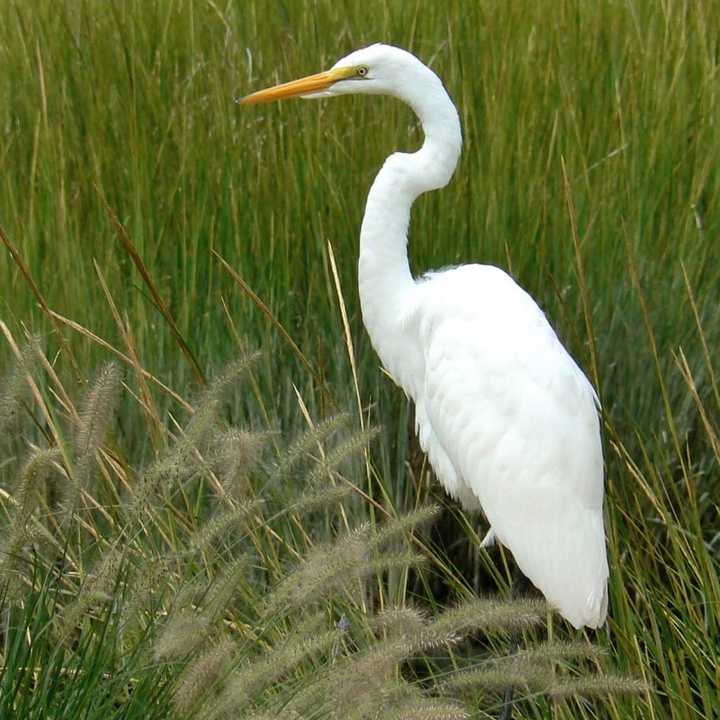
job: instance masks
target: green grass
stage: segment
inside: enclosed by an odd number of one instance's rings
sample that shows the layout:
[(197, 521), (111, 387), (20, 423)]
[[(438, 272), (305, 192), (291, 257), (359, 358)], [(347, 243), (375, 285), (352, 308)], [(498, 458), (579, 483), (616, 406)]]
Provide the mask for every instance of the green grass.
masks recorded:
[[(275, 455), (268, 436), (231, 427), (223, 417), (226, 397), (259, 358), (250, 356), (226, 369), (199, 398), (185, 427), (162, 427), (167, 449), (144, 468), (131, 468), (114, 446), (111, 431), (122, 378), (117, 366), (108, 363), (100, 370), (80, 402), (74, 403), (56, 377), (48, 373), (67, 418), (47, 421), (54, 442), (47, 448), (32, 446), (3, 463), (1, 574), (0, 716), (31, 718), (189, 718), (207, 720), (241, 716), (256, 718), (414, 718), (463, 720), (471, 709), (497, 708), (505, 686), (516, 685), (519, 697), (544, 708), (546, 695), (556, 699), (634, 695), (648, 691), (645, 683), (607, 668), (604, 648), (585, 642), (541, 642), (536, 629), (547, 618), (547, 605), (537, 598), (478, 598), (467, 588), (457, 588), (451, 606), (427, 608), (427, 587), (432, 576), (452, 577), (444, 556), (433, 547), (425, 527), (438, 517), (441, 508), (429, 504), (395, 516), (392, 509), (376, 505), (383, 522), (352, 524), (353, 507), (365, 492), (345, 474), (352, 458), (365, 449), (373, 433), (351, 431), (347, 414), (315, 424)], [(34, 408), (50, 417), (53, 409), (38, 386), (46, 358), (32, 340), (0, 397), (0, 430), (19, 441), (31, 430), (31, 415), (17, 411), (35, 394)], [(515, 633), (518, 652), (507, 655), (507, 634)]]
[[(232, 98), (271, 83), (322, 69), (355, 47), (380, 40), (408, 47), (438, 70), (460, 110), (465, 139), (463, 158), (451, 186), (418, 201), (411, 228), (412, 265), (418, 270), (466, 261), (492, 262), (508, 269), (545, 309), (560, 335), (597, 383), (605, 412), (608, 530), (611, 573), (610, 624), (601, 635), (619, 669), (644, 677), (655, 689), (642, 700), (614, 701), (581, 711), (591, 717), (718, 718), (720, 592), (718, 531), (720, 385), (715, 349), (720, 341), (720, 249), (720, 139), (717, 132), (720, 6), (710, 3), (607, 2), (333, 3), (41, 2), (0, 6), (0, 113), (0, 221), (41, 298), (7, 252), (0, 256), (0, 317), (17, 339), (25, 326), (38, 334), (62, 386), (74, 399), (94, 367), (113, 353), (86, 335), (89, 330), (128, 358), (126, 382), (141, 403), (124, 392), (112, 442), (128, 463), (153, 462), (167, 448), (166, 413), (184, 418), (183, 404), (151, 380), (156, 377), (184, 399), (201, 392), (201, 374), (213, 375), (248, 347), (262, 347), (265, 356), (245, 390), (233, 394), (228, 416), (244, 427), (279, 431), (270, 442), (306, 426), (298, 396), (315, 419), (346, 409), (357, 423), (381, 428), (367, 463), (355, 462), (352, 478), (379, 505), (393, 514), (439, 494), (408, 433), (411, 408), (383, 374), (361, 326), (356, 288), (357, 237), (367, 188), (384, 157), (395, 149), (417, 147), (421, 134), (409, 111), (390, 99), (357, 97), (241, 110)], [(422, 591), (427, 601), (442, 603), (449, 591), (476, 585), (496, 591), (489, 560), (475, 578), (475, 523), (448, 504), (435, 537), (447, 568)], [(53, 443), (51, 425), (69, 412), (58, 385), (47, 378), (38, 390), (47, 400), (49, 419), (32, 406), (37, 426), (6, 456), (21, 461), (29, 441)], [(327, 243), (331, 243), (353, 340), (362, 412), (360, 421)], [(222, 257), (265, 305), (265, 314), (220, 261)], [(348, 511), (357, 519), (376, 514), (371, 504), (354, 501)], [(0, 343), (1, 366), (10, 364), (10, 344)], [(579, 712), (557, 708), (557, 718)]]

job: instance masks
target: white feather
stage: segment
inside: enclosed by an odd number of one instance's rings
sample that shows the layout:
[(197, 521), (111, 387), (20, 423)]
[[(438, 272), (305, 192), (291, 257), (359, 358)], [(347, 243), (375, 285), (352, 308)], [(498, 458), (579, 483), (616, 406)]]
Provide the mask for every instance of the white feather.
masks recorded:
[[(416, 418), (419, 440), (444, 488), (468, 509), (482, 507), (491, 526), (486, 543), (496, 539), (511, 550), (521, 570), (574, 627), (602, 625), (606, 617), (608, 572), (603, 521), (603, 464), (596, 394), (585, 376), (568, 354), (533, 299), (504, 272), (492, 266), (467, 265), (413, 280), (409, 270), (406, 245), (411, 204), (420, 193), (446, 185), (452, 175), (462, 146), (458, 115), (439, 79), (415, 57), (397, 48), (378, 45), (356, 52), (339, 63), (365, 63), (375, 84), (367, 92), (383, 92), (397, 96), (416, 110), (427, 136), (421, 150), (412, 154), (396, 153), (388, 158), (370, 190), (361, 232), (359, 283), (363, 317), (372, 341), (385, 367), (416, 403)], [(344, 83), (336, 92), (364, 92), (362, 83)]]
[(435, 275), (418, 287), (419, 344), (424, 350), (424, 382), (413, 399), (425, 409), (419, 421), (421, 434), (427, 433), (453, 463), (449, 482), (442, 466), (436, 466), (432, 458), (437, 449), (429, 446), (427, 451), (442, 483), (462, 502), (469, 492), (479, 500), (498, 540), (511, 550), (521, 570), (575, 627), (600, 625), (605, 619), (605, 591), (608, 575), (603, 524), (603, 459), (594, 391), (580, 369), (565, 350), (537, 305), (508, 275), (494, 267), (471, 265)]

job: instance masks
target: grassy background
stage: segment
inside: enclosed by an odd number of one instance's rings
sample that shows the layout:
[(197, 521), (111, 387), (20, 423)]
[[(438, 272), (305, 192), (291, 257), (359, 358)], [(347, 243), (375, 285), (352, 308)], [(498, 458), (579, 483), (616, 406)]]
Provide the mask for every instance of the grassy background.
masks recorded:
[[(460, 110), (466, 140), (463, 158), (451, 186), (418, 201), (411, 228), (412, 264), (417, 270), (473, 260), (507, 267), (547, 312), (559, 334), (599, 386), (606, 419), (607, 507), (611, 578), (611, 617), (606, 638), (620, 667), (651, 679), (657, 690), (641, 704), (644, 717), (718, 717), (720, 590), (717, 579), (720, 527), (717, 509), (720, 391), (715, 350), (719, 341), (720, 260), (719, 6), (711, 3), (647, 2), (218, 2), (40, 2), (4, 2), (0, 8), (0, 169), (0, 220), (48, 308), (78, 324), (75, 329), (41, 309), (17, 263), (5, 252), (0, 261), (0, 316), (17, 335), (23, 325), (40, 332), (60, 375), (78, 386), (108, 351), (80, 330), (93, 332), (184, 396), (199, 389), (198, 374), (220, 368), (247, 344), (263, 348), (268, 360), (253, 374), (252, 392), (236, 395), (233, 413), (239, 422), (293, 432), (304, 424), (294, 387), (315, 416), (357, 406), (327, 243), (332, 246), (351, 329), (364, 423), (384, 428), (372, 447), (370, 492), (392, 507), (405, 508), (430, 491), (430, 476), (415, 456), (408, 432), (409, 405), (381, 372), (361, 324), (356, 289), (357, 235), (367, 188), (384, 157), (396, 148), (412, 149), (422, 138), (410, 111), (387, 98), (354, 98), (239, 109), (234, 96), (326, 67), (348, 51), (378, 39), (410, 48), (439, 72)], [(133, 419), (148, 412), (126, 399), (119, 425), (121, 443), (132, 458), (151, 458), (162, 444)], [(458, 566), (474, 557), (474, 529), (450, 513), (444, 536)], [(114, 213), (148, 272), (144, 281), (111, 217)], [(266, 304), (265, 314), (221, 263), (219, 254)], [(167, 393), (150, 391), (160, 413), (179, 410)], [(150, 285), (164, 303), (165, 316), (152, 303)]]

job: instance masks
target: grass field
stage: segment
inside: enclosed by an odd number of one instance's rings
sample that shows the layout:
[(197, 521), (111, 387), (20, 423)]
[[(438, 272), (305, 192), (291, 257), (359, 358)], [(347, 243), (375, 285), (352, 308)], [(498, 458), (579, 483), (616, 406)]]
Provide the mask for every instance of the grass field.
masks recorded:
[[(413, 602), (434, 612), (473, 591), (507, 594), (505, 565), (477, 550), (478, 518), (466, 518), (439, 490), (411, 437), (412, 408), (382, 371), (362, 327), (356, 288), (357, 237), (367, 189), (387, 153), (419, 146), (422, 134), (410, 111), (389, 98), (357, 97), (240, 109), (235, 96), (327, 67), (350, 50), (379, 40), (408, 48), (437, 70), (459, 108), (466, 146), (451, 186), (418, 200), (411, 225), (411, 262), (416, 271), (473, 260), (505, 267), (534, 296), (597, 387), (603, 406), (607, 483), (606, 517), (611, 571), (609, 624), (594, 640), (609, 651), (608, 667), (645, 681), (651, 689), (634, 697), (555, 703), (531, 696), (517, 708), (524, 718), (720, 718), (720, 516), (720, 388), (718, 363), (720, 282), (720, 4), (672, 1), (339, 2), (139, 0), (0, 3), (0, 220), (10, 251), (0, 248), (0, 369), (9, 372), (0, 390), (0, 412), (16, 407), (0, 455), (5, 544), (28, 561), (25, 602), (8, 595), (3, 617), (3, 712), (23, 717), (173, 717), (198, 711), (166, 702), (188, 659), (172, 664), (158, 648), (163, 632), (151, 623), (125, 637), (111, 605), (95, 608), (129, 566), (161, 568), (154, 613), (163, 618), (193, 575), (233, 578), (231, 553), (195, 536), (219, 511), (210, 498), (219, 473), (195, 459), (182, 437), (203, 457), (222, 457), (234, 440), (215, 448), (202, 418), (245, 429), (243, 453), (263, 445), (239, 505), (228, 503), (238, 518), (259, 495), (269, 500), (263, 520), (242, 536), (255, 554), (241, 597), (214, 605), (230, 638), (252, 629), (263, 651), (295, 630), (290, 618), (268, 627), (261, 588), (281, 582), (286, 566), (343, 528), (400, 515), (432, 501), (444, 505), (431, 530), (405, 532), (412, 541), (374, 581), (383, 602)], [(325, 434), (316, 430), (303, 452), (328, 442), (329, 475), (354, 489), (349, 497), (277, 519), (273, 513), (302, 496), (300, 480), (314, 471), (273, 474), (292, 455), (293, 439), (340, 412), (349, 417)], [(27, 507), (57, 539), (49, 552), (13, 535), (36, 453), (43, 475), (68, 479), (83, 510), (69, 526), (53, 519), (57, 500), (49, 489)], [(328, 648), (319, 646), (257, 704), (273, 717), (289, 688), (312, 687)], [(161, 477), (164, 493), (174, 472), (182, 488), (149, 520), (122, 506), (146, 478)], [(238, 386), (225, 382), (223, 410), (202, 389), (230, 363), (257, 348), (262, 355)], [(12, 391), (13, 344), (23, 347), (26, 331), (37, 335), (45, 362), (31, 349), (24, 367), (35, 379), (34, 396)], [(68, 599), (81, 587), (90, 587), (94, 621), (69, 645)], [(122, 370), (123, 387), (110, 369), (105, 414), (92, 404), (96, 369), (110, 359)], [(371, 640), (367, 590), (338, 606)], [(412, 549), (422, 536), (430, 569), (408, 571)], [(191, 563), (159, 567), (164, 554), (182, 557), (189, 547), (198, 551)], [(53, 575), (54, 551), (72, 568), (60, 582)], [(218, 668), (233, 655), (214, 634)], [(38, 637), (30, 660), (22, 637)], [(497, 652), (503, 641), (490, 638), (483, 649)], [(555, 636), (574, 637), (557, 619)], [(122, 635), (122, 649), (101, 639)], [(99, 418), (105, 434), (86, 429)], [(122, 543), (132, 557), (114, 557)]]

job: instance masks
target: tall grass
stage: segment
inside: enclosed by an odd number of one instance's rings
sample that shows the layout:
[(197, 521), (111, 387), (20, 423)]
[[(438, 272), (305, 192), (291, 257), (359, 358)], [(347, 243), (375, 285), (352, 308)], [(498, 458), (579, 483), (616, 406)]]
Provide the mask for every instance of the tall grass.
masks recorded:
[[(382, 3), (178, 2), (7, 2), (0, 7), (2, 132), (0, 139), (0, 222), (15, 253), (0, 260), (0, 316), (17, 337), (22, 324), (41, 334), (60, 383), (38, 388), (71, 407), (59, 388), (84, 383), (88, 368), (120, 353), (135, 400), (123, 393), (119, 438), (129, 456), (160, 462), (167, 450), (164, 416), (178, 417), (188, 405), (185, 388), (202, 393), (203, 371), (223, 366), (250, 345), (263, 347), (267, 359), (253, 371), (249, 392), (233, 394), (232, 416), (250, 427), (296, 432), (310, 418), (356, 407), (353, 362), (364, 425), (382, 428), (365, 463), (358, 463), (369, 499), (392, 512), (414, 507), (436, 492), (408, 431), (409, 406), (383, 374), (362, 329), (355, 287), (356, 240), (366, 189), (385, 155), (394, 149), (418, 146), (421, 134), (409, 111), (388, 99), (359, 97), (240, 110), (232, 97), (272, 82), (321, 69), (349, 50), (379, 39), (409, 48), (438, 70), (460, 110), (466, 147), (454, 181), (446, 190), (420, 199), (411, 226), (411, 262), (418, 270), (466, 261), (492, 262), (507, 268), (536, 297), (569, 347), (597, 382), (604, 409), (607, 467), (607, 511), (611, 572), (611, 620), (604, 638), (622, 668), (643, 676), (656, 688), (641, 707), (645, 717), (718, 717), (719, 534), (718, 347), (720, 147), (717, 131), (720, 8), (713, 3), (635, 2)], [(483, 553), (476, 572), (476, 523), (448, 504), (435, 539), (447, 569), (442, 581), (428, 580), (422, 591), (441, 602), (447, 590), (507, 582)], [(347, 312), (354, 356), (349, 360), (340, 306)], [(52, 428), (52, 403), (31, 438)], [(611, 704), (604, 712), (613, 718), (640, 712)], [(356, 503), (347, 512), (360, 518), (377, 506)]]
[[(347, 525), (351, 494), (363, 492), (343, 473), (349, 459), (367, 445), (368, 433), (348, 431), (348, 415), (339, 415), (313, 426), (276, 456), (262, 449), (268, 437), (232, 428), (223, 418), (223, 397), (248, 371), (249, 361), (228, 368), (199, 398), (185, 427), (165, 428), (168, 449), (155, 461), (138, 470), (129, 466), (111, 433), (122, 374), (113, 363), (103, 367), (78, 404), (65, 391), (64, 419), (48, 420), (56, 443), (31, 444), (22, 459), (10, 457), (3, 464), (1, 600), (0, 715), (27, 718), (118, 717), (218, 719), (231, 717), (308, 718), (468, 718), (470, 706), (489, 708), (508, 685), (558, 698), (646, 693), (646, 684), (626, 676), (598, 671), (603, 650), (583, 641), (533, 644), (532, 630), (543, 622), (548, 609), (540, 599), (477, 599), (467, 592), (441, 613), (415, 607), (407, 592), (410, 572), (422, 579), (429, 563), (442, 572), (442, 560), (427, 549), (425, 527), (440, 511), (431, 504), (375, 524)], [(469, 663), (462, 645), (479, 632), (490, 637), (526, 631), (529, 645), (515, 655), (492, 657), (478, 647)], [(37, 390), (42, 371), (29, 372), (27, 354), (44, 364), (48, 360), (33, 340), (18, 371), (36, 396), (27, 407), (51, 412), (54, 403)], [(290, 491), (278, 482), (291, 477), (295, 485)], [(22, 438), (31, 413), (15, 432)], [(413, 672), (411, 661), (425, 663)]]

